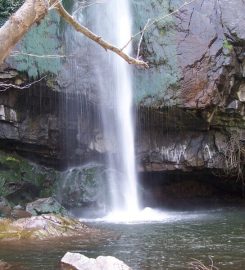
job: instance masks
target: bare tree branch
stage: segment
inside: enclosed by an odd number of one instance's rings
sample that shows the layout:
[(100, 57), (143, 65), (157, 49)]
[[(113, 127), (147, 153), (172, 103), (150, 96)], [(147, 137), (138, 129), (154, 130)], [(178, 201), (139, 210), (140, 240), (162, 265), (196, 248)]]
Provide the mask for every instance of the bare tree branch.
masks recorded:
[(147, 68), (148, 68), (148, 64), (145, 62), (141, 60), (136, 59), (123, 52), (123, 50), (111, 44), (104, 40), (99, 36), (94, 33), (87, 28), (76, 21), (64, 8), (60, 2), (58, 2), (55, 6), (55, 7), (57, 11), (66, 21), (68, 23), (74, 27), (77, 31), (83, 34), (90, 39), (97, 43), (107, 51), (108, 50), (109, 50), (115, 53), (125, 60), (127, 63)]
[(90, 31), (89, 29), (80, 24), (66, 11), (62, 5), (60, 0), (26, 0), (24, 4), (18, 9), (0, 29), (0, 65), (4, 60), (10, 53), (13, 48), (18, 42), (25, 34), (29, 30), (32, 25), (39, 21), (47, 14), (50, 9), (54, 9), (72, 26), (79, 32), (83, 34), (92, 40), (97, 43), (106, 50), (110, 50), (118, 55), (130, 64), (131, 64), (147, 68), (148, 66), (146, 62), (136, 59), (123, 52), (122, 50), (104, 40), (99, 36)]
[[(0, 63), (2, 63), (6, 57), (10, 54), (11, 50), (30, 28), (34, 23), (38, 22), (47, 14), (50, 9), (54, 9), (72, 26), (79, 32), (83, 34), (90, 39), (97, 43), (106, 50), (110, 50), (118, 55), (130, 64), (140, 66), (145, 68), (149, 67), (147, 63), (139, 59), (139, 54), (140, 48), (143, 38), (144, 33), (153, 25), (158, 22), (174, 14), (179, 12), (182, 8), (198, 0), (191, 0), (188, 2), (186, 2), (177, 9), (170, 13), (162, 17), (147, 22), (144, 28), (139, 32), (132, 36), (125, 46), (121, 49), (115, 46), (104, 40), (100, 37), (78, 22), (65, 10), (60, 0), (26, 0), (24, 4), (19, 8), (15, 14), (11, 16), (9, 20), (0, 28)], [(131, 57), (123, 51), (134, 38), (139, 35), (141, 35), (138, 46), (138, 50), (136, 58)], [(38, 57), (46, 57), (44, 56), (39, 56), (32, 54), (28, 54), (29, 56)], [(58, 57), (53, 55), (48, 55), (49, 58)], [(66, 57), (64, 56), (58, 56), (61, 57)]]

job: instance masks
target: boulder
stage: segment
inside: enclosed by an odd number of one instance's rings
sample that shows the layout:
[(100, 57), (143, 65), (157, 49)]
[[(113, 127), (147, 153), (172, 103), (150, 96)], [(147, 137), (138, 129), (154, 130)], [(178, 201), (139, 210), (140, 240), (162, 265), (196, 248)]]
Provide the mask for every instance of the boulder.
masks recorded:
[(0, 217), (10, 217), (11, 213), (11, 207), (8, 201), (4, 197), (0, 197)]
[(0, 197), (0, 209), (2, 207), (9, 206), (10, 206), (10, 205), (7, 199), (3, 197)]
[(0, 241), (8, 240), (20, 240), (24, 239), (37, 240), (46, 240), (63, 237), (76, 237), (88, 235), (92, 234), (97, 236), (101, 233), (99, 230), (90, 228), (77, 220), (70, 218), (51, 214), (49, 215), (34, 216), (27, 218), (22, 218), (14, 221), (9, 219), (0, 219)]
[(106, 198), (105, 185), (106, 187), (105, 174), (104, 176), (105, 170), (102, 165), (94, 163), (90, 163), (82, 166), (76, 167), (71, 168), (61, 173), (59, 180), (56, 185), (56, 197), (61, 204), (68, 209), (71, 209), (85, 207), (90, 207), (103, 208)]
[(11, 212), (11, 217), (15, 219), (25, 218), (33, 216), (31, 214), (31, 213), (28, 212), (22, 209), (13, 209)]
[(100, 256), (95, 259), (91, 258), (89, 258), (81, 254), (77, 253), (75, 253), (67, 252), (61, 260), (61, 263), (65, 265), (63, 265), (63, 269), (69, 269), (65, 267), (67, 266), (72, 267), (77, 270), (92, 270), (90, 269), (97, 270), (133, 270), (123, 262), (116, 258), (111, 256)]
[(27, 202), (31, 201), (36, 198), (39, 194), (40, 190), (39, 189), (35, 184), (30, 181), (21, 181), (21, 179), (16, 180), (18, 181), (6, 181), (7, 183), (5, 184), (8, 191), (8, 193), (6, 196), (7, 199), (14, 204), (19, 204), (19, 203), (23, 204)]
[(46, 214), (50, 213), (57, 214), (66, 215), (67, 213), (66, 209), (57, 201), (54, 198), (50, 197), (48, 198), (43, 198), (37, 199), (37, 200), (27, 204), (26, 207), (26, 211), (35, 216), (36, 215)]

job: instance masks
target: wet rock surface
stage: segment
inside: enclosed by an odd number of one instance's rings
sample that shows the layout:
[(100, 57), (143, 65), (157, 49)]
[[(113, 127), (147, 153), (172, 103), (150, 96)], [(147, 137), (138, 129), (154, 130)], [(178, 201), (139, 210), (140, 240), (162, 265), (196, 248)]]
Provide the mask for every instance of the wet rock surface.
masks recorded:
[(104, 207), (104, 203), (106, 200), (106, 186), (105, 171), (104, 167), (98, 164), (87, 164), (86, 166), (78, 167), (71, 168), (61, 173), (60, 178), (56, 186), (55, 193), (57, 198), (60, 203), (68, 209), (78, 208), (85, 207), (95, 207), (97, 208)]

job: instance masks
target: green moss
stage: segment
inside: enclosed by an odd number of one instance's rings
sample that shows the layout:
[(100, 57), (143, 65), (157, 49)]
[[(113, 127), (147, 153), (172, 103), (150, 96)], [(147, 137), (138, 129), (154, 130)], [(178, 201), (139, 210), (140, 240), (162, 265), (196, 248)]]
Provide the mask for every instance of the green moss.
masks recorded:
[(233, 46), (226, 38), (223, 42), (223, 48), (230, 54), (233, 50)]
[(0, 151), (0, 196), (7, 196), (14, 192), (13, 185), (17, 186), (15, 187), (21, 186), (25, 183), (31, 183), (40, 192), (40, 196), (47, 197), (52, 195), (53, 191), (53, 186), (58, 178), (58, 174), (55, 170), (34, 164), (16, 155), (11, 155), (4, 153)]

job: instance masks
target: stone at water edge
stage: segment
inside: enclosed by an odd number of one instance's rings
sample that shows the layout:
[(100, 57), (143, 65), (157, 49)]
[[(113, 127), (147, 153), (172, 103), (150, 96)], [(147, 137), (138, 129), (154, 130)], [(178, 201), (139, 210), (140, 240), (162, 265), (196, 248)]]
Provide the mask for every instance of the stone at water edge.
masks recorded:
[(35, 216), (37, 215), (53, 213), (54, 214), (68, 215), (68, 213), (66, 210), (58, 201), (51, 197), (47, 197), (49, 198), (41, 198), (27, 204), (26, 207), (26, 211)]
[(61, 260), (61, 264), (62, 262), (64, 267), (63, 269), (66, 269), (66, 265), (70, 267), (72, 267), (77, 270), (133, 270), (123, 262), (116, 258), (111, 256), (100, 256), (95, 259), (91, 258), (89, 258), (81, 254), (77, 253), (75, 253), (67, 252)]
[(81, 237), (88, 236), (99, 237), (101, 231), (97, 229), (91, 228), (83, 224), (78, 220), (67, 217), (51, 214), (44, 214), (46, 215), (34, 216), (27, 218), (22, 218), (17, 220), (5, 219), (0, 219), (0, 242), (5, 241), (26, 239), (37, 240), (48, 240), (60, 238), (71, 237)]

